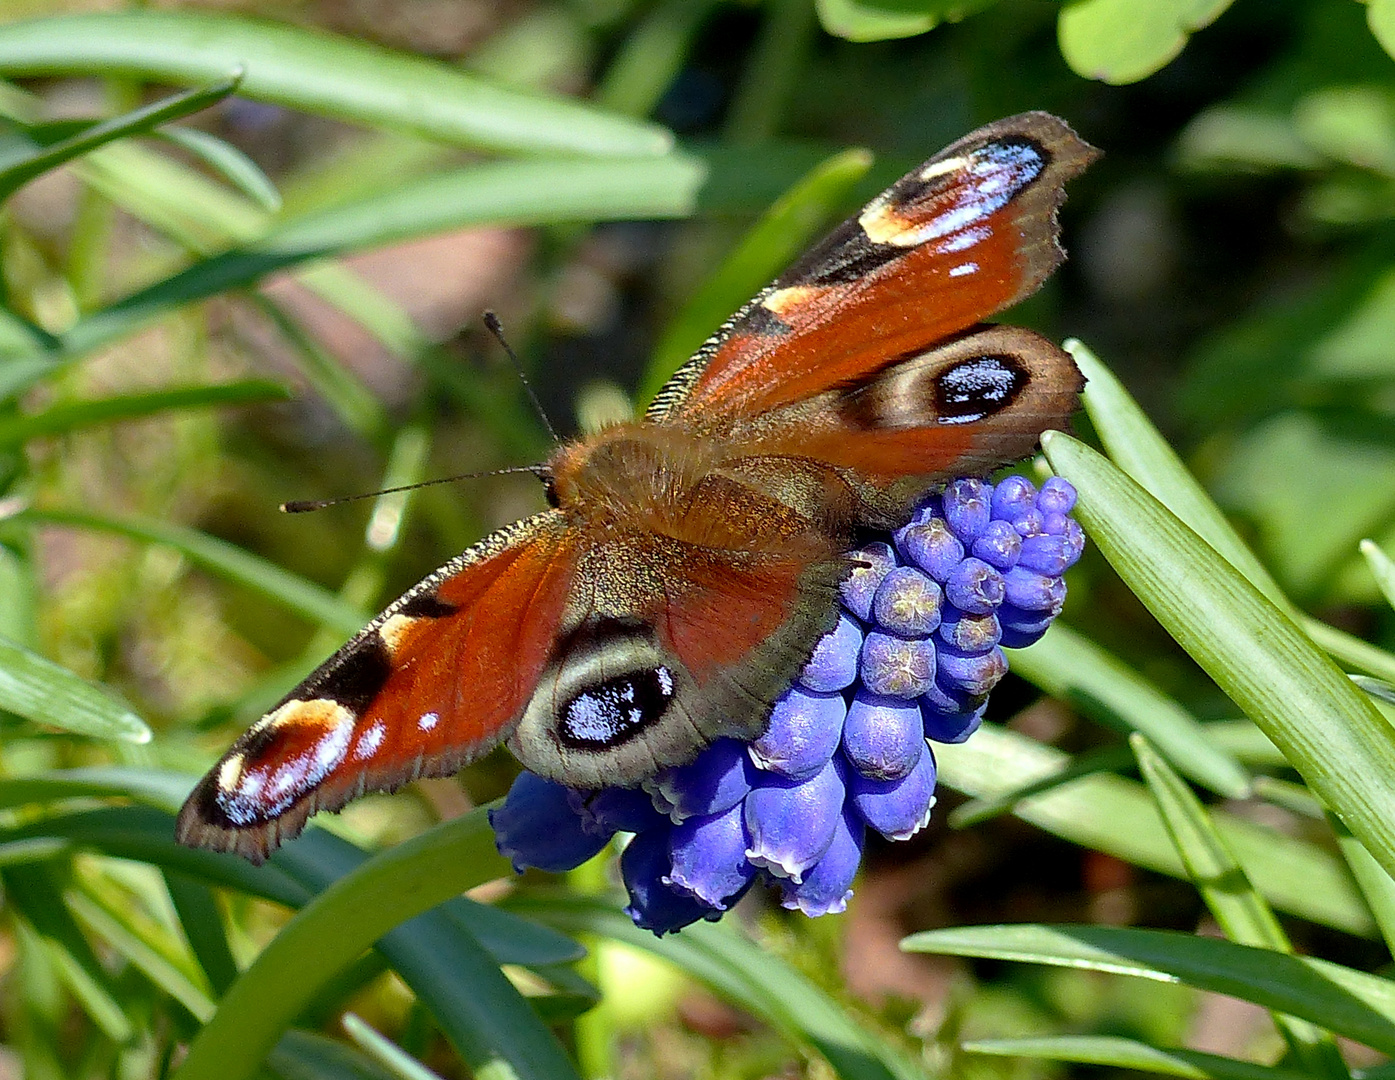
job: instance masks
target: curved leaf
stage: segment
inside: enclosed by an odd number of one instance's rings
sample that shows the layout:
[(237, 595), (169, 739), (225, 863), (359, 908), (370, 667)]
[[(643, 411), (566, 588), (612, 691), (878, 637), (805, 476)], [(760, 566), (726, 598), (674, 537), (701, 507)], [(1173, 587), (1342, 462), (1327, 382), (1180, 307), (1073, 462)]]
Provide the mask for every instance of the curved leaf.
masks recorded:
[[(1141, 784), (1115, 775), (1099, 773), (1078, 778), (1018, 804), (1014, 815), (1070, 842), (1104, 851), (1127, 861), (1177, 877), (1186, 877), (1181, 861), (1163, 826), (1155, 806)], [(1360, 935), (1371, 935), (1374, 929), (1370, 915), (1344, 866), (1325, 849), (1222, 811), (1215, 812), (1216, 825), (1256, 886), (1277, 908)], [(984, 724), (971, 740), (955, 745), (936, 745), (935, 752), (942, 783), (978, 798), (992, 799), (1057, 774), (1072, 760), (1066, 754), (996, 725)]]
[(912, 935), (901, 942), (906, 951), (1012, 960), (1113, 973), (1167, 982), (1181, 982), (1199, 989), (1225, 994), (1305, 1019), (1387, 1053), (1395, 1052), (1395, 982), (1320, 959), (1294, 956), (1180, 932), (1088, 926), (1048, 925), (1002, 925), (935, 930)]
[[(1227, 939), (1288, 954), (1294, 950), (1271, 908), (1253, 886), (1194, 792), (1144, 737), (1136, 733), (1129, 738), (1141, 771), (1188, 873)], [(1297, 1059), (1311, 1073), (1337, 1080), (1349, 1080), (1349, 1073), (1330, 1034), (1309, 1023), (1277, 1012), (1272, 1019)]]
[(151, 740), (151, 732), (142, 719), (110, 693), (87, 682), (71, 671), (5, 638), (0, 637), (0, 708), (33, 721), (83, 735), (142, 743)]
[(380, 126), (468, 146), (516, 152), (558, 151), (605, 156), (659, 155), (671, 149), (672, 137), (663, 128), (603, 112), (565, 99), (503, 88), (447, 65), (336, 36), (282, 24), (228, 16), (146, 10), (33, 19), (0, 26), (0, 72), (12, 75), (125, 74), (176, 83), (217, 80), (240, 66), (246, 71), (239, 91), (248, 97), (372, 126)]
[(80, 320), (58, 339), (58, 349), (45, 358), (16, 360), (17, 373), (0, 381), (0, 387), (11, 394), (56, 370), (59, 364), (118, 338), (186, 304), (253, 283), (271, 273), (325, 257), (473, 224), (525, 225), (683, 217), (692, 213), (707, 170), (702, 162), (679, 154), (661, 158), (605, 161), (551, 159), (487, 163), (411, 181), (351, 203), (317, 211), (287, 221), (250, 246), (217, 254)]
[(284, 384), (260, 379), (251, 379), (230, 383), (172, 388), (144, 393), (68, 402), (56, 405), (37, 413), (0, 419), (0, 448), (18, 445), (31, 438), (43, 435), (62, 434), (75, 429), (138, 418), (173, 410), (287, 400), (292, 395)]
[(1058, 37), (1062, 54), (1076, 74), (1114, 84), (1134, 83), (1161, 69), (1183, 50), (1191, 33), (1212, 23), (1233, 0), (1079, 0), (1064, 7), (1058, 19)]
[(813, 1047), (826, 1058), (840, 1076), (852, 1080), (912, 1080), (924, 1074), (899, 1050), (877, 1039), (804, 976), (727, 926), (698, 922), (664, 938), (637, 928), (616, 904), (577, 896), (536, 898), (518, 897), (507, 902), (508, 909), (569, 933), (592, 932), (660, 956), (778, 1028), (790, 1039)]
[(0, 171), (0, 202), (30, 180), (115, 140), (149, 132), (160, 125), (205, 109), (232, 94), (240, 82), (240, 74), (233, 74), (205, 88), (172, 96), (106, 121), (91, 124), (62, 140), (36, 148), (21, 160), (8, 162)]
[[(188, 1055), (174, 1075), (179, 1080), (235, 1080), (252, 1075), (283, 1031), (320, 988), (365, 950), (400, 924), (478, 884), (512, 872), (506, 860), (496, 851), (485, 811), (481, 808), (369, 859), (314, 898), (287, 924), (225, 995), (216, 1013), (191, 1044)], [(549, 1054), (544, 1046), (528, 1045), (537, 1055), (511, 1064), (536, 1076), (569, 1075), (570, 1069), (563, 1056)]]
[(1071, 437), (1049, 431), (1042, 441), (1052, 468), (1071, 481), (1081, 494), (1075, 513), (1112, 566), (1172, 636), (1279, 747), (1319, 798), (1325, 801), (1389, 872), (1395, 867), (1395, 730), (1339, 669), (1288, 617), (1255, 589), (1239, 572), (1146, 492), (1104, 458)]
[(1311, 1074), (1180, 1048), (1159, 1048), (1136, 1040), (1112, 1036), (1079, 1036), (1071, 1035), (975, 1040), (962, 1044), (961, 1049), (968, 1053), (998, 1056), (1022, 1056), (1054, 1061), (1101, 1065), (1178, 1077), (1188, 1080), (1303, 1080)]

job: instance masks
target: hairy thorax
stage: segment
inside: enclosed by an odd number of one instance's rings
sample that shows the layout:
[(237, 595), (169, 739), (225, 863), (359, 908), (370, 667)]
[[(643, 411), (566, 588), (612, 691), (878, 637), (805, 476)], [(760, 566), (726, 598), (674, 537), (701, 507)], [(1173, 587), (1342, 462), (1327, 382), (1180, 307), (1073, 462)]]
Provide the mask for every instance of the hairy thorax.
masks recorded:
[(614, 426), (592, 437), (563, 446), (549, 463), (558, 507), (585, 531), (612, 536), (641, 531), (695, 546), (729, 551), (780, 552), (811, 543), (824, 550), (846, 538), (853, 524), (855, 496), (838, 471), (827, 464), (728, 439), (713, 438), (676, 424), (635, 423)]

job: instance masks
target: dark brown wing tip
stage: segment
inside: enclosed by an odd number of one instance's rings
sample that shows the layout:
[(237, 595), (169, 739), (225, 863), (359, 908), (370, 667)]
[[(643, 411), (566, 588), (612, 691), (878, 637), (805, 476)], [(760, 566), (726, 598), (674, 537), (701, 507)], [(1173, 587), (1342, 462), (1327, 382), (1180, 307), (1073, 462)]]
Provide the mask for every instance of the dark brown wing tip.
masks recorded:
[(305, 803), (293, 806), (280, 816), (259, 824), (240, 826), (215, 820), (223, 817), (216, 800), (216, 780), (210, 775), (201, 780), (184, 803), (177, 818), (174, 839), (185, 846), (241, 856), (256, 866), (261, 866), (281, 844), (300, 835), (313, 808)]

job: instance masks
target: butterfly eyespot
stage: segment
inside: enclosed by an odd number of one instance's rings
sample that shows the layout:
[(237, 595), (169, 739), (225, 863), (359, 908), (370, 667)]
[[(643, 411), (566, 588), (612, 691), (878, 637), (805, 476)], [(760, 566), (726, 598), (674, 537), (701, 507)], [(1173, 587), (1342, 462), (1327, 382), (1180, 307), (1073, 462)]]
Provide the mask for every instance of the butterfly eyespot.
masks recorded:
[(1011, 405), (1026, 386), (1030, 377), (1026, 369), (1014, 358), (1004, 355), (985, 355), (962, 361), (940, 374), (935, 383), (935, 406), (941, 424), (964, 424), (978, 421)]
[(560, 711), (559, 735), (563, 743), (575, 748), (599, 750), (617, 745), (637, 735), (663, 715), (675, 695), (675, 683), (672, 673), (662, 665), (648, 669), (630, 672), (589, 687), (571, 699)]

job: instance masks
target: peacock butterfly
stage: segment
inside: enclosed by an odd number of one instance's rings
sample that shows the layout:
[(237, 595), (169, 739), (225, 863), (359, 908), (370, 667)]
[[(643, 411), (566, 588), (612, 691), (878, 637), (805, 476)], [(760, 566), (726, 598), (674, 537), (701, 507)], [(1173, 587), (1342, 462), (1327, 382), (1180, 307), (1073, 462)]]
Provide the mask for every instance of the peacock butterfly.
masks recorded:
[(774, 700), (834, 622), (836, 589), (853, 565), (844, 553), (858, 527), (897, 528), (924, 493), (955, 475), (980, 473), (1029, 453), (1044, 430), (1067, 422), (1084, 382), (1069, 355), (1035, 332), (980, 321), (1033, 293), (1062, 260), (1056, 217), (1065, 183), (1098, 156), (1062, 120), (1032, 111), (982, 127), (913, 170), (820, 242), (723, 325), (659, 392), (643, 418), (561, 446), (540, 470), (550, 509), (498, 531), (436, 571), (385, 610), (239, 739), (191, 793), (178, 818), (179, 841), (262, 861), (319, 810), (335, 810), (366, 791), (395, 789), (419, 777), (450, 774), (504, 741), (528, 769), (577, 788), (635, 787), (664, 767), (686, 763), (718, 737), (755, 738), (764, 730)]

